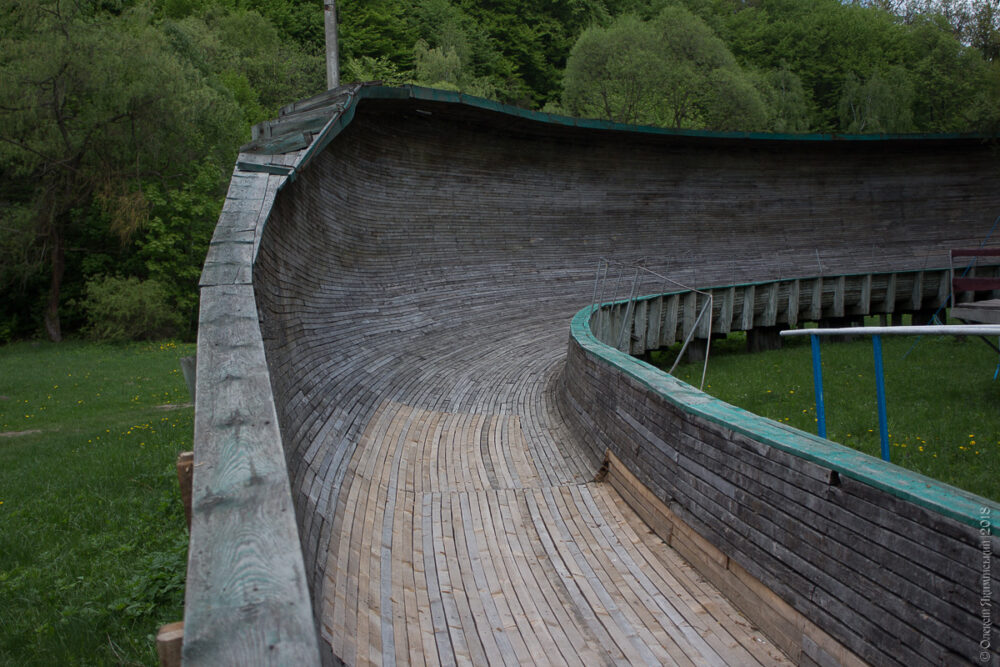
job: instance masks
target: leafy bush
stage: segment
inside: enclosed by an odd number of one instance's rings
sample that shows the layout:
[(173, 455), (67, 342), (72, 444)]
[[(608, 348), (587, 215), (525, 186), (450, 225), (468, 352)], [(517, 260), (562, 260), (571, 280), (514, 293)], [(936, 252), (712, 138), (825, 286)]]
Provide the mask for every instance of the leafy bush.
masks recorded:
[(85, 289), (86, 295), (83, 305), (88, 321), (85, 331), (94, 339), (115, 342), (169, 338), (175, 335), (183, 325), (181, 315), (171, 306), (168, 290), (157, 280), (140, 280), (136, 277), (122, 278), (107, 276), (88, 281)]

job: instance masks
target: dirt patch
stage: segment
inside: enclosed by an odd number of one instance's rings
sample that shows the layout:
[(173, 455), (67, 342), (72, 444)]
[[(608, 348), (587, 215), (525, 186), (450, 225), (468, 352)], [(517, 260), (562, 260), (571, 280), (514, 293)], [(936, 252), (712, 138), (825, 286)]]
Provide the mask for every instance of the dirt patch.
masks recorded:
[(13, 437), (24, 436), (43, 432), (39, 429), (31, 429), (33, 430), (18, 431), (0, 432), (0, 438), (7, 437)]
[(167, 411), (171, 410), (175, 410), (193, 407), (195, 405), (192, 403), (183, 403), (181, 404), (167, 404), (159, 405), (155, 406), (155, 409)]

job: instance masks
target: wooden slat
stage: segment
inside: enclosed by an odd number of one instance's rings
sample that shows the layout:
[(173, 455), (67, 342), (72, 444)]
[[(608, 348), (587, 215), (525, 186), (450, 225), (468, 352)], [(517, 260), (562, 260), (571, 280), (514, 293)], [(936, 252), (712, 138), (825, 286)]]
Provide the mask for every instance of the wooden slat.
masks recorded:
[(728, 333), (731, 331), (736, 297), (736, 287), (729, 287), (728, 289), (715, 291), (716, 298), (720, 300), (719, 310), (719, 314), (716, 320), (713, 324), (713, 332)]
[(677, 339), (677, 331), (678, 315), (680, 296), (676, 294), (667, 296), (664, 311), (664, 322), (660, 342), (664, 347), (673, 345)]
[(916, 273), (914, 279), (910, 302), (911, 310), (918, 311), (923, 308), (923, 290), (924, 276), (925, 272), (921, 271)]
[[(609, 482), (615, 487), (626, 491), (622, 497), (637, 503), (631, 506), (638, 511), (641, 517), (654, 517), (651, 524), (665, 531), (668, 543), (677, 548), (693, 566), (728, 596), (756, 623), (766, 629), (770, 638), (778, 642), (782, 650), (798, 662), (807, 642), (814, 655), (819, 655), (814, 647), (822, 647), (822, 652), (837, 656), (839, 664), (860, 666), (864, 663), (795, 610), (751, 575), (699, 535), (650, 492), (614, 455), (608, 452)], [(774, 659), (784, 659), (779, 654)]]
[(649, 313), (645, 344), (647, 350), (654, 350), (658, 348), (663, 324), (663, 315), (664, 301), (665, 297), (660, 296), (651, 300), (649, 306)]
[(846, 280), (845, 276), (838, 276), (834, 281), (834, 294), (832, 312), (832, 317), (843, 317), (845, 314)]
[(754, 325), (754, 315), (756, 291), (754, 285), (749, 285), (744, 288), (741, 314), (740, 319), (740, 330), (746, 331), (752, 329)]
[(789, 286), (787, 306), (787, 311), (785, 321), (789, 328), (795, 328), (798, 323), (798, 317), (800, 309), (800, 280), (797, 279), (790, 282)]
[(888, 279), (886, 290), (886, 295), (881, 309), (883, 313), (889, 314), (895, 312), (897, 284), (897, 273), (891, 273)]

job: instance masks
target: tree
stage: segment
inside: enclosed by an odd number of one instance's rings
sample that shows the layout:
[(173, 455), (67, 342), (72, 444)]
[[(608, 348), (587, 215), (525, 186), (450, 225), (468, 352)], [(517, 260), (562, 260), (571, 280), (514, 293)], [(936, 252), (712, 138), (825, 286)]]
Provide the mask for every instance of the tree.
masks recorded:
[(853, 74), (849, 75), (844, 87), (839, 106), (842, 127), (845, 131), (853, 133), (900, 133), (913, 131), (912, 104), (914, 93), (905, 71), (900, 67), (895, 67), (887, 73), (875, 72), (866, 80), (862, 81)]
[(652, 21), (643, 21), (632, 15), (621, 16), (606, 28), (592, 27), (583, 32), (570, 53), (564, 79), (563, 105), (569, 113), (629, 123), (645, 123), (677, 128), (739, 129), (744, 130), (762, 129), (767, 123), (767, 112), (762, 99), (749, 76), (739, 66), (725, 45), (703, 21), (682, 7), (669, 5)]
[(31, 233), (47, 259), (50, 277), (44, 313), (44, 329), (53, 341), (61, 340), (60, 299), (66, 264), (66, 239), (79, 209), (97, 200), (117, 235), (126, 239), (145, 219), (149, 209), (141, 187), (144, 180), (175, 181), (183, 176), (186, 164), (193, 158), (216, 151), (231, 152), (242, 126), (233, 97), (222, 87), (207, 84), (202, 73), (177, 56), (163, 33), (152, 25), (150, 15), (140, 8), (126, 11), (119, 17), (84, 10), (84, 4), (61, 0), (3, 0), (0, 51), (0, 170), (23, 183), (27, 194), (21, 203), (31, 210)]

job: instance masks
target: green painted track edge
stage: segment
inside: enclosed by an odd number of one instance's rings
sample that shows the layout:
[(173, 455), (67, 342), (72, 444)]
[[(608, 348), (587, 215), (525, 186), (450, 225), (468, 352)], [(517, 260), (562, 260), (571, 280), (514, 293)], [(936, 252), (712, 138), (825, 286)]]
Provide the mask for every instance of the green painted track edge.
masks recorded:
[(989, 140), (992, 136), (979, 133), (900, 134), (802, 134), (751, 132), (729, 132), (698, 130), (670, 129), (651, 126), (633, 125), (595, 119), (583, 119), (525, 109), (462, 93), (407, 84), (397, 87), (361, 83), (349, 96), (342, 109), (320, 132), (297, 165), (296, 171), (300, 170), (328, 145), (353, 119), (356, 106), (363, 100), (421, 100), (431, 102), (462, 105), (540, 123), (591, 130), (621, 132), (632, 134), (685, 138), (797, 142), (862, 142), (896, 141)]
[(839, 474), (879, 489), (901, 499), (978, 529), (983, 527), (983, 508), (989, 509), (988, 519), (993, 535), (1000, 529), (1000, 504), (974, 494), (834, 442), (757, 415), (717, 399), (646, 363), (599, 341), (588, 325), (594, 308), (589, 306), (576, 313), (571, 324), (571, 336), (587, 354), (615, 368), (683, 411), (798, 457), (835, 471)]

